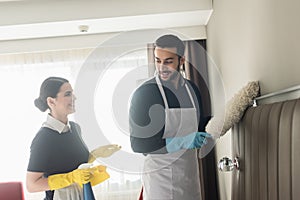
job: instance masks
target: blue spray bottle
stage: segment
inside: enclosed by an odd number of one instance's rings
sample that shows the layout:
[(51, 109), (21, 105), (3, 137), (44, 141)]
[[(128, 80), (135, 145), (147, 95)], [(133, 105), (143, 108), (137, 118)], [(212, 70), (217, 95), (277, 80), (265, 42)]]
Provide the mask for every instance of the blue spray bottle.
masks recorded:
[[(83, 187), (83, 200), (95, 200), (95, 198), (91, 185), (90, 181), (89, 183), (84, 184)], [(91, 167), (93, 165), (90, 163), (86, 163), (82, 164), (77, 168), (82, 169), (86, 169)]]

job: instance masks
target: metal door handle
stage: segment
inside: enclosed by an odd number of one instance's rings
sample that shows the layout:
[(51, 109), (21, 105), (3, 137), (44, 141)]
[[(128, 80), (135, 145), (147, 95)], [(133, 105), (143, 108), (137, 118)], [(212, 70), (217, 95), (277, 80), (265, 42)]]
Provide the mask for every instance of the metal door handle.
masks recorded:
[(218, 167), (220, 171), (228, 172), (229, 171), (233, 171), (235, 169), (239, 170), (239, 162), (237, 157), (236, 156), (232, 162), (232, 159), (231, 159), (227, 157), (223, 157), (222, 160), (221, 158), (218, 164)]

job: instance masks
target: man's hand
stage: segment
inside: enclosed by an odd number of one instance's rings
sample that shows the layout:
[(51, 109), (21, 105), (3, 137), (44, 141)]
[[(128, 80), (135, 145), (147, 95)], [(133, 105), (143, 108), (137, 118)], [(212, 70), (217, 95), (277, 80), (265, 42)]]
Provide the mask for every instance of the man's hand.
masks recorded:
[(180, 137), (166, 138), (166, 148), (169, 153), (175, 152), (178, 151), (182, 149), (195, 149), (200, 148), (204, 145), (207, 144), (207, 139), (205, 138), (211, 138), (211, 136), (209, 133), (203, 132), (193, 132), (195, 133), (191, 133), (185, 136)]

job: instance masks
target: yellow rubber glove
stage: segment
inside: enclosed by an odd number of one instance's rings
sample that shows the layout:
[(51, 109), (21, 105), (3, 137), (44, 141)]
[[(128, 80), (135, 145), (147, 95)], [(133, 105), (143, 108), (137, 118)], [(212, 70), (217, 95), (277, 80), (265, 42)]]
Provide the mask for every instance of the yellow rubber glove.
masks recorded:
[(97, 172), (96, 168), (91, 168), (87, 169), (76, 169), (71, 172), (62, 174), (58, 174), (52, 175), (48, 177), (48, 184), (50, 188), (50, 190), (54, 190), (66, 187), (74, 183), (78, 183), (80, 185), (90, 182), (90, 181), (93, 176), (93, 174), (96, 170)]
[(109, 145), (101, 146), (97, 148), (91, 152), (89, 158), (88, 163), (92, 163), (96, 158), (101, 157), (103, 158), (111, 156), (112, 154), (121, 149), (121, 146), (115, 144), (111, 144)]
[(109, 178), (110, 178), (110, 176), (106, 171), (106, 166), (98, 165), (100, 166), (93, 167), (96, 169), (93, 174), (93, 178), (90, 181), (92, 186), (94, 186), (104, 181)]

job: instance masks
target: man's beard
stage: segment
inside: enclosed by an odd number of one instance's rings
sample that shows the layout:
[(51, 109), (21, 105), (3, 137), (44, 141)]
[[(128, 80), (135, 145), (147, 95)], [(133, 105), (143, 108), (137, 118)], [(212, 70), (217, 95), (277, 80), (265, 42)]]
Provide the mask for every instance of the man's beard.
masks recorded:
[(180, 65), (178, 65), (177, 68), (177, 70), (172, 72), (172, 73), (168, 79), (166, 80), (161, 79), (162, 81), (166, 83), (170, 83), (174, 80), (178, 78), (177, 77), (180, 75), (179, 68), (180, 70)]

